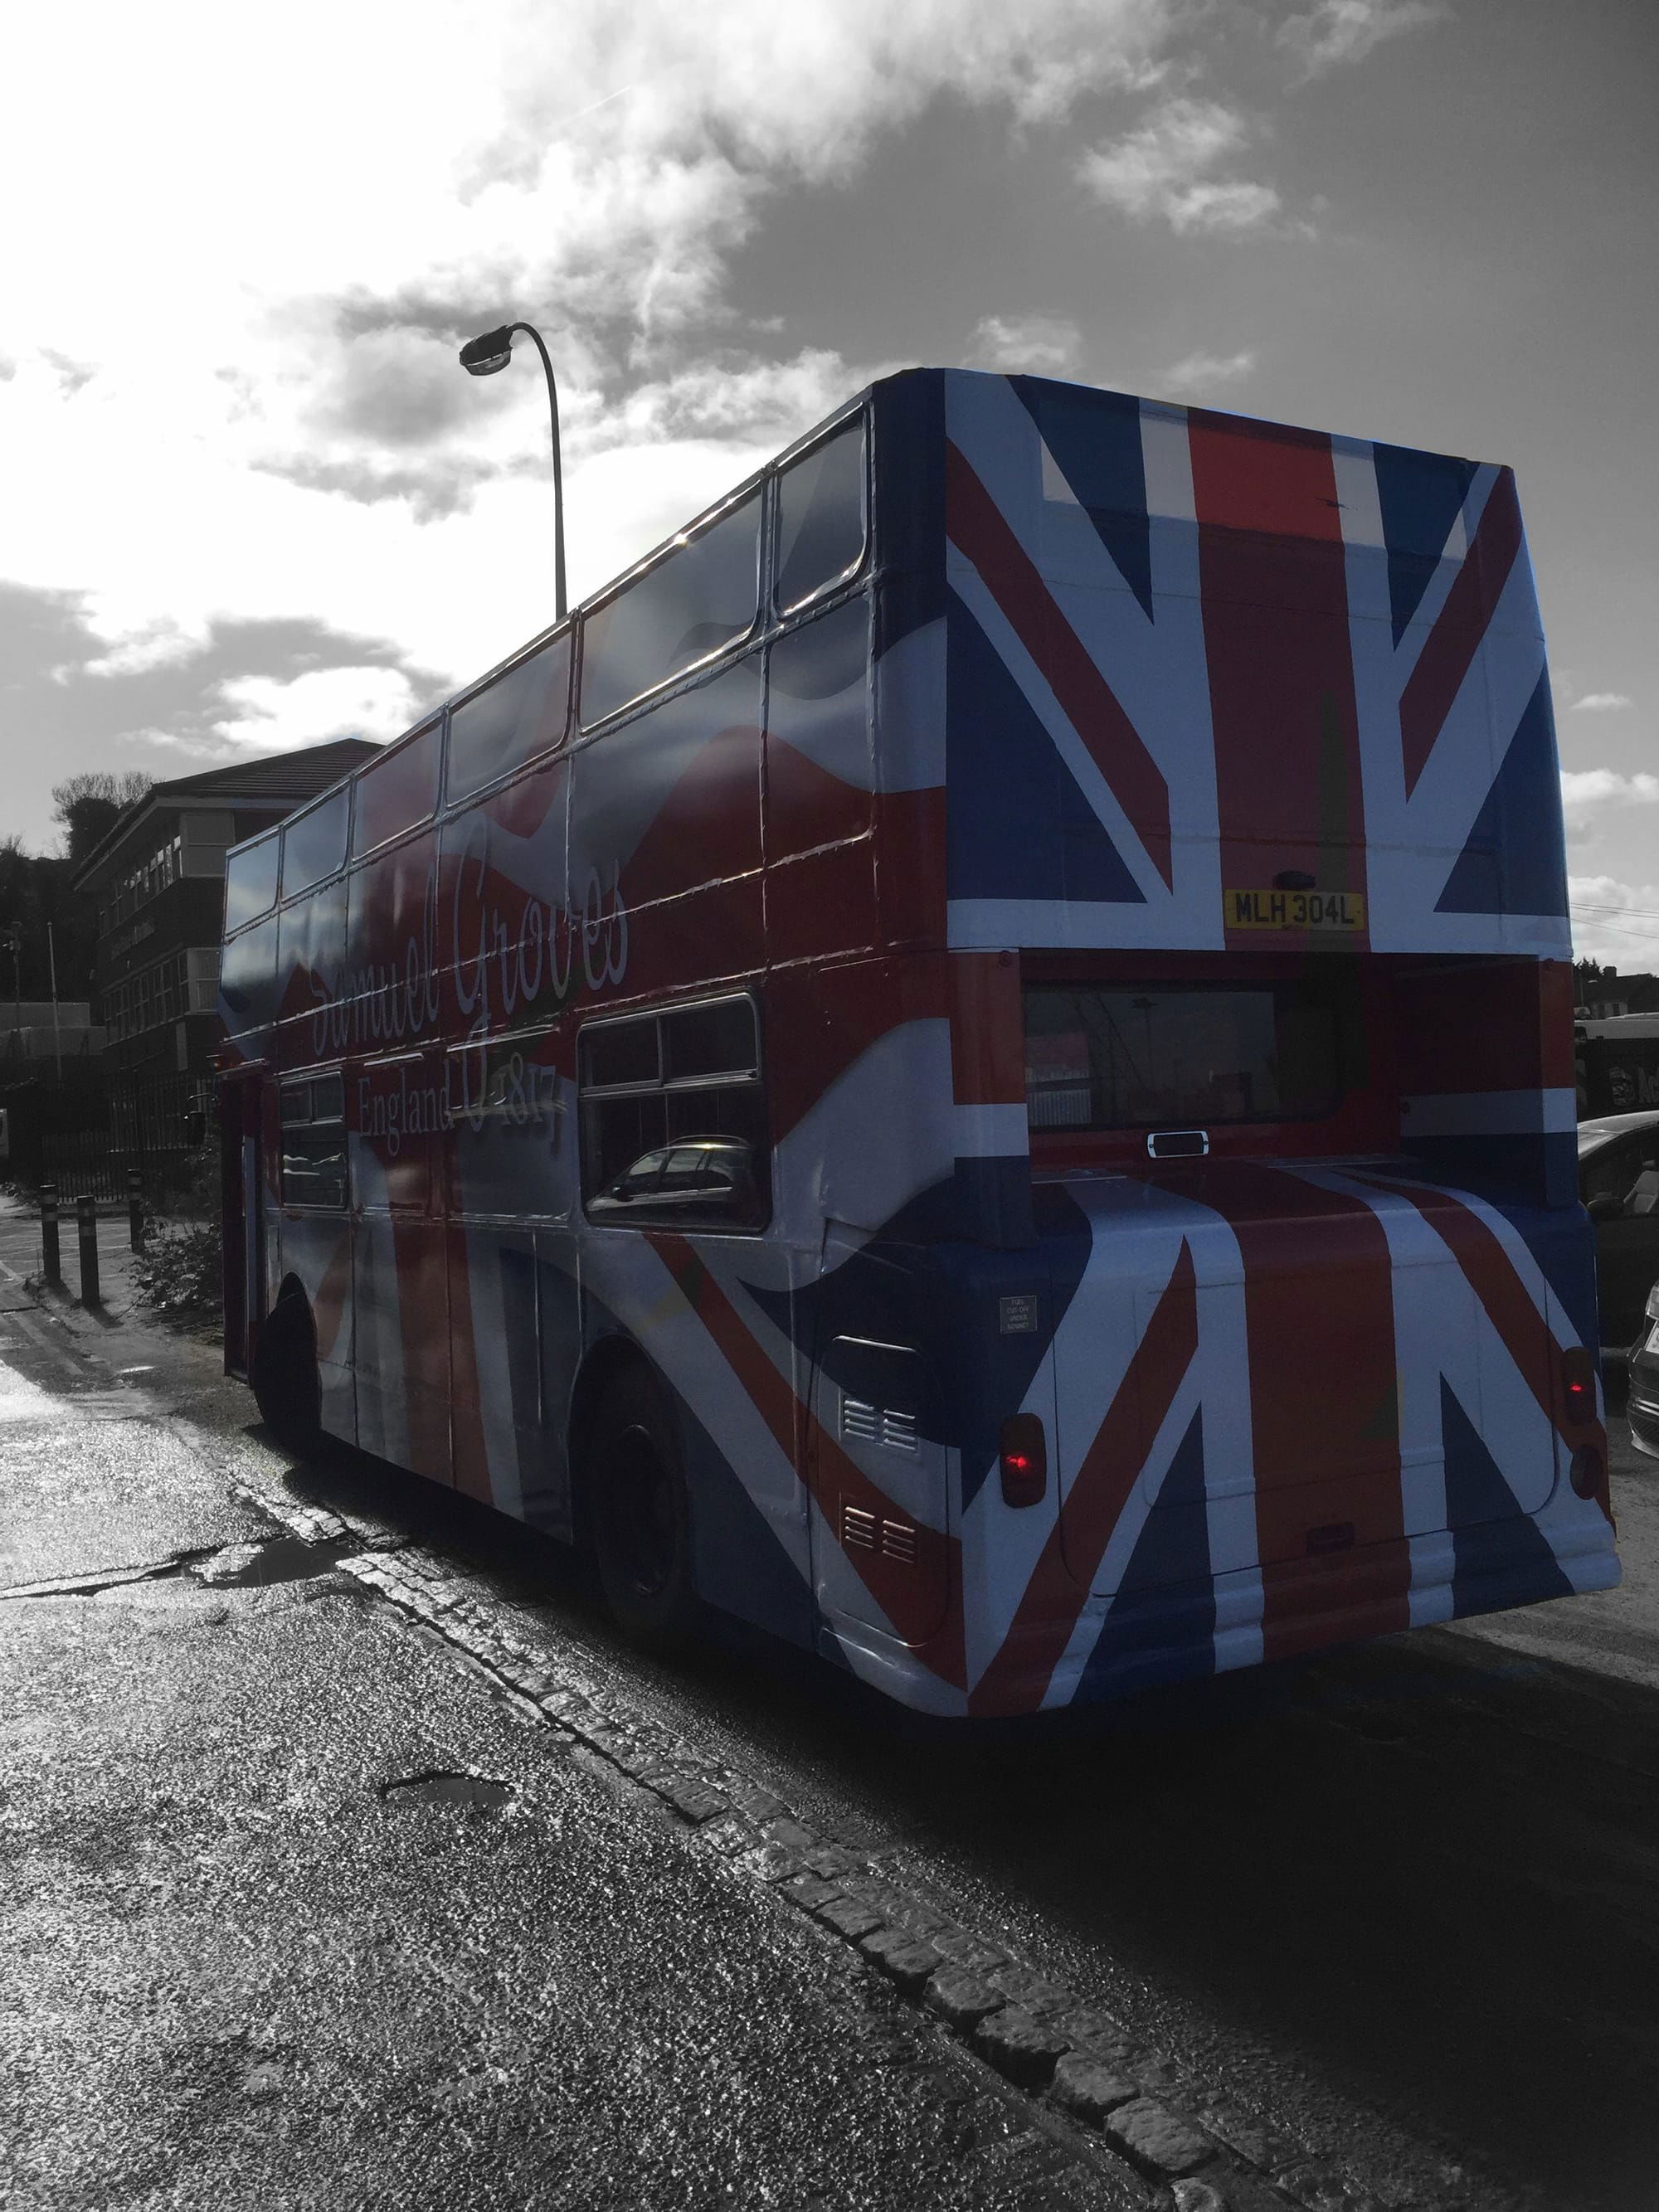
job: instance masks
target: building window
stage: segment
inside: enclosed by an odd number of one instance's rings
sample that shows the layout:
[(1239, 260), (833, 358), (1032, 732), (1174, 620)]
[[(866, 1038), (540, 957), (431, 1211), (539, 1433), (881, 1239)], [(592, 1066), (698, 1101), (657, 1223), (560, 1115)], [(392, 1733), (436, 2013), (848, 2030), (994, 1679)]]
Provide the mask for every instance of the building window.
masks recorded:
[(289, 1206), (343, 1211), (347, 1188), (347, 1156), (342, 1076), (337, 1073), (284, 1082), (280, 1087), (282, 1200)]
[(588, 1218), (612, 1225), (674, 1225), (753, 1231), (763, 1228), (770, 1214), (769, 1151), (757, 1011), (750, 998), (738, 996), (587, 1024), (578, 1037), (578, 1078), (583, 1194)]

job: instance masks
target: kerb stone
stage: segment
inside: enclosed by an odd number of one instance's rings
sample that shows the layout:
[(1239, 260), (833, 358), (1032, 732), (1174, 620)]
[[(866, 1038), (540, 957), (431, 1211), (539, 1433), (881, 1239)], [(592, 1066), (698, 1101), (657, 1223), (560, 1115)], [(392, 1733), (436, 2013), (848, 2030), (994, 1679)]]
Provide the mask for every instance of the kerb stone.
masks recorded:
[(1104, 2118), (1103, 2131), (1143, 2173), (1156, 2180), (1189, 2176), (1214, 2156), (1216, 2147), (1210, 2137), (1195, 2126), (1150, 2100), (1143, 2097), (1117, 2109)]
[(888, 1927), (875, 1929), (859, 1942), (860, 1950), (879, 1966), (906, 1995), (917, 1996), (940, 1965), (939, 1955), (931, 1944), (918, 1940), (902, 1928)]
[(1134, 2100), (1141, 2094), (1137, 2084), (1115, 2073), (1108, 2064), (1082, 2051), (1072, 2050), (1057, 2061), (1051, 2091), (1057, 2103), (1088, 2121), (1098, 2124), (1110, 2112)]
[(927, 2007), (959, 2030), (970, 2033), (980, 2023), (1005, 2005), (1000, 1993), (962, 1966), (944, 1966), (929, 1979), (923, 1994)]
[(1052, 2078), (1057, 2062), (1071, 2046), (1066, 2038), (1020, 2008), (1008, 2005), (984, 2019), (974, 2031), (975, 2045), (1005, 2078), (1029, 2089), (1044, 2086)]

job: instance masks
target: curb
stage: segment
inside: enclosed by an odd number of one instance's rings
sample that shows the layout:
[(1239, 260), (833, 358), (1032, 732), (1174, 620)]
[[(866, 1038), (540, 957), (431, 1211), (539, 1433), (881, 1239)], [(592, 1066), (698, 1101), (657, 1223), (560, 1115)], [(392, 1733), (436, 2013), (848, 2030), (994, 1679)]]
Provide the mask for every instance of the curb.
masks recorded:
[[(441, 1557), (403, 1541), (342, 1556), (334, 1565), (477, 1664), (528, 1717), (550, 1727), (654, 1796), (700, 1847), (723, 1859), (738, 1877), (759, 1882), (882, 1975), (902, 2000), (948, 2033), (1032, 2103), (1084, 2129), (1110, 2157), (1155, 2191), (1153, 2203), (1183, 2212), (1429, 2212), (1419, 2202), (1385, 2198), (1275, 2134), (1232, 2100), (1209, 2094), (1174, 2064), (1138, 2045), (1116, 2022), (883, 1875), (874, 1864), (800, 1821), (775, 1795), (654, 1723), (610, 1711), (599, 1686), (555, 1667), (494, 1623)], [(233, 1480), (237, 1493), (296, 1534), (315, 1543), (363, 1540), (340, 1516)]]

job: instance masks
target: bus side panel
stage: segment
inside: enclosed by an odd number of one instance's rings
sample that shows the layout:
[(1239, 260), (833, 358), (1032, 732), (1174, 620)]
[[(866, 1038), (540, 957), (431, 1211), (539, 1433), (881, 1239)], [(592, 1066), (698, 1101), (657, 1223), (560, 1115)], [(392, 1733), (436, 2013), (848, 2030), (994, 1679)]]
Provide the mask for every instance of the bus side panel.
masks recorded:
[(544, 1457), (536, 1231), (529, 1225), (452, 1221), (447, 1231), (452, 1407), (454, 1480), (458, 1488), (520, 1519), (536, 1519)]

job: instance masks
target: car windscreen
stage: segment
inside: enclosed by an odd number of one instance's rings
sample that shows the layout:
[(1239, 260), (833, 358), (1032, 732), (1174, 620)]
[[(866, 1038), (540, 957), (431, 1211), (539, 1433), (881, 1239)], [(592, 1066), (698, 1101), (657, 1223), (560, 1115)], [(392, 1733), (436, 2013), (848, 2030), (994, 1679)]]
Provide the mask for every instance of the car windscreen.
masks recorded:
[(1027, 1116), (1032, 1131), (1080, 1131), (1319, 1118), (1333, 1114), (1342, 1099), (1346, 1042), (1357, 1010), (1328, 983), (1299, 982), (1231, 986), (1028, 985), (1024, 992)]

